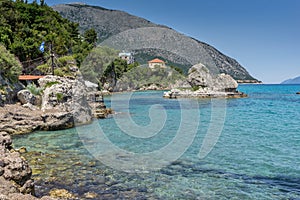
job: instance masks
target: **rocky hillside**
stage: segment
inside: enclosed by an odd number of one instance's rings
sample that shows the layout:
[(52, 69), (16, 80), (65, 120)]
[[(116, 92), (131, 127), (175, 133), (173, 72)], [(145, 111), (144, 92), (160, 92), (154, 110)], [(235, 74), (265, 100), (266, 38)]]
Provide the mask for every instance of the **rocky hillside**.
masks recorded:
[(300, 76), (292, 79), (290, 79), (286, 80), (281, 83), (282, 84), (300, 84)]
[(125, 12), (115, 10), (111, 10), (101, 7), (91, 6), (83, 4), (61, 4), (53, 6), (53, 9), (59, 12), (63, 17), (75, 22), (79, 23), (80, 28), (82, 32), (91, 28), (93, 28), (97, 31), (98, 35), (99, 41), (103, 41), (111, 36), (130, 29), (145, 27), (163, 27), (153, 23), (149, 21), (129, 14)]
[(140, 18), (121, 11), (109, 10), (104, 8), (80, 4), (63, 4), (52, 7), (64, 17), (72, 21), (79, 23), (81, 31), (93, 28), (97, 31), (99, 39), (99, 43), (121, 50), (136, 52), (135, 56), (139, 62), (144, 62), (148, 59), (156, 57), (164, 58), (169, 65), (175, 65), (187, 72), (189, 68), (196, 64), (201, 63), (208, 67), (213, 74), (225, 73), (230, 75), (237, 80), (255, 80), (237, 61), (223, 54), (213, 47), (205, 43), (179, 33), (171, 28), (164, 26), (155, 24), (145, 19)]

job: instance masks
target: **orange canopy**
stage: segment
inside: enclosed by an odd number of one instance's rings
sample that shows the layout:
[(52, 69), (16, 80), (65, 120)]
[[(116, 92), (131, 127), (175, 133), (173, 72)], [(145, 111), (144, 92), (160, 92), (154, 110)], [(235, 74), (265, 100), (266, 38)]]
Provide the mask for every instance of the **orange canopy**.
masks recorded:
[(45, 76), (28, 75), (20, 75), (19, 78), (19, 80), (37, 80)]

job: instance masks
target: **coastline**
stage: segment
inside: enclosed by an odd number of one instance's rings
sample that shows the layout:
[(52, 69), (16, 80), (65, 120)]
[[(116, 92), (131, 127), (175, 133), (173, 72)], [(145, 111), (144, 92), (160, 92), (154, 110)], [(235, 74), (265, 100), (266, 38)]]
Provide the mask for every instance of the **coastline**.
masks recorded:
[[(39, 198), (35, 198), (35, 186), (34, 181), (32, 178), (32, 171), (27, 160), (20, 154), (26, 152), (26, 147), (16, 150), (12, 148), (12, 143), (11, 136), (14, 135), (29, 134), (38, 131), (48, 131), (68, 129), (78, 125), (90, 124), (94, 119), (105, 118), (113, 112), (110, 108), (106, 108), (102, 100), (101, 102), (88, 102), (89, 105), (92, 111), (92, 119), (83, 124), (75, 123), (71, 113), (60, 111), (62, 110), (55, 109), (44, 111), (39, 109), (35, 110), (22, 106), (20, 103), (10, 104), (6, 104), (2, 107), (0, 107), (0, 160), (0, 199), (3, 200), (19, 199), (26, 200), (36, 200), (40, 199), (45, 200), (54, 200), (53, 197), (56, 199), (75, 199), (73, 195), (66, 190), (62, 189), (53, 189), (47, 196)], [(45, 118), (51, 119), (45, 122)]]
[[(246, 98), (245, 101), (250, 101), (251, 99), (252, 98)], [(76, 166), (80, 164), (76, 162), (75, 163), (74, 161), (74, 166)], [(266, 91), (268, 91), (268, 87), (265, 87)], [(104, 185), (108, 182), (110, 182), (106, 180), (106, 182), (102, 185)], [(250, 88), (257, 88), (257, 87), (253, 85), (254, 86)], [(292, 92), (294, 94), (295, 92), (295, 88)], [(90, 170), (94, 168), (92, 167), (90, 168), (87, 169)], [(72, 165), (69, 165), (71, 169), (72, 167), (73, 169)], [(43, 182), (43, 178), (39, 181)], [(267, 97), (269, 94), (270, 93), (266, 93)], [(71, 177), (70, 181), (74, 180)], [(73, 190), (70, 190), (66, 187), (67, 190), (71, 191)], [(242, 91), (248, 91), (248, 89), (244, 90)], [(250, 92), (249, 95), (251, 97), (252, 96)], [(49, 192), (45, 193), (43, 193), (47, 195), (48, 193)], [(43, 161), (38, 162), (41, 163), (43, 163)], [(122, 182), (118, 182), (121, 184), (122, 184)], [(98, 197), (103, 197), (99, 195)], [(62, 183), (65, 181), (61, 181)], [(44, 187), (39, 186), (42, 188)], [(47, 157), (43, 158), (46, 159), (46, 158)], [(36, 157), (38, 156), (37, 154)], [(172, 102), (171, 100), (170, 102)], [(246, 110), (248, 110), (247, 108)], [(30, 154), (29, 156), (31, 156)], [(38, 170), (40, 170), (39, 168)], [(112, 190), (111, 192), (113, 192)], [(25, 154), (24, 155), (25, 157)], [(94, 164), (93, 165), (94, 167)]]

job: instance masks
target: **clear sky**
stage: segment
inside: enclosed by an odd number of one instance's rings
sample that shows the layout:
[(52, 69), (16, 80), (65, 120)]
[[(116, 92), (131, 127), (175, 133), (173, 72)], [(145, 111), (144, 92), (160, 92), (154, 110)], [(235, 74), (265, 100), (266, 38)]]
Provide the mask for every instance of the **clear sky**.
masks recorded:
[[(256, 78), (266, 83), (279, 83), (286, 79), (300, 76), (300, 0), (150, 0), (82, 0), (85, 4), (96, 5), (111, 9), (123, 10), (131, 14), (145, 18), (155, 23), (166, 25), (180, 32), (212, 45), (226, 55), (234, 58)], [(74, 2), (74, 0), (44, 0), (49, 5)]]

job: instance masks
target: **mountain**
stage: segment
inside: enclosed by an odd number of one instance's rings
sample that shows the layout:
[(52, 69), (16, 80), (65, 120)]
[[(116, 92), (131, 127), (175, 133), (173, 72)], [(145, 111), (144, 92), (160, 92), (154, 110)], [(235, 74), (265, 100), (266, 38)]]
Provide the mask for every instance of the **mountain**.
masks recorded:
[(146, 64), (148, 60), (158, 57), (165, 60), (167, 64), (177, 66), (187, 73), (188, 69), (194, 65), (200, 63), (204, 64), (214, 74), (225, 73), (230, 75), (237, 80), (257, 82), (257, 80), (250, 75), (236, 60), (225, 55), (210, 45), (180, 33), (166, 26), (153, 23), (145, 19), (131, 15), (125, 12), (116, 10), (111, 10), (100, 7), (81, 4), (61, 4), (53, 6), (53, 9), (58, 12), (64, 17), (71, 21), (79, 23), (79, 27), (81, 32), (91, 28), (95, 29), (98, 35), (100, 45), (105, 45), (123, 51), (129, 51), (134, 53), (136, 60), (142, 64)]
[(281, 83), (282, 84), (300, 84), (300, 76), (297, 77), (292, 79), (290, 79), (286, 80)]

